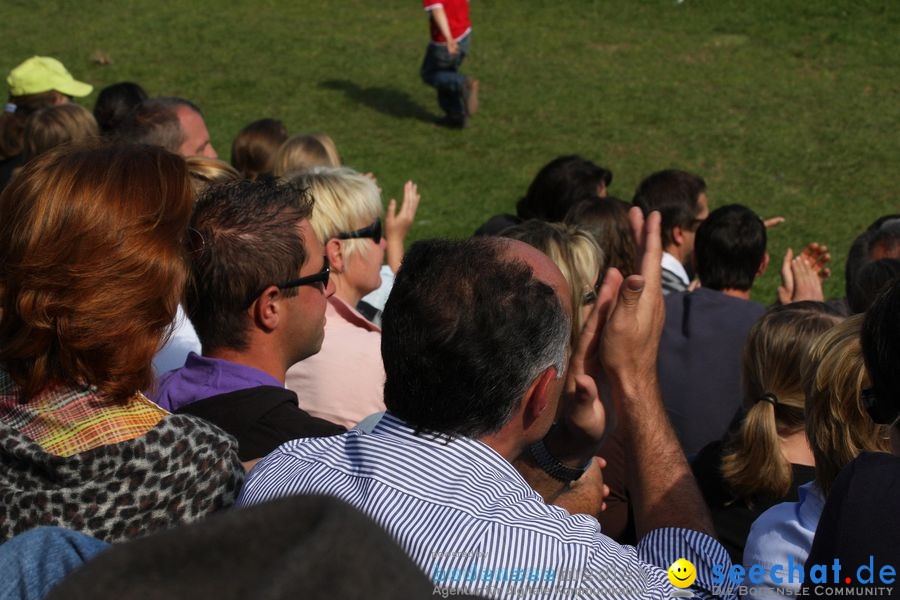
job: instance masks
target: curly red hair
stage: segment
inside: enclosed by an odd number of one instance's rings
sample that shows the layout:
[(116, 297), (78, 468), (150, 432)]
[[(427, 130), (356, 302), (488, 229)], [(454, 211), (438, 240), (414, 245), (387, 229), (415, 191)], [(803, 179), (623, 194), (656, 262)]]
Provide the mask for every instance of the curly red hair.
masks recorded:
[(53, 149), (29, 162), (0, 196), (0, 284), (2, 288), (2, 315), (0, 319), (0, 362), (20, 387), (25, 401), (52, 385), (93, 386), (112, 401), (121, 402), (153, 383), (152, 359), (172, 323), (188, 271), (184, 241), (193, 204), (185, 160), (162, 149), (148, 146), (70, 146)]

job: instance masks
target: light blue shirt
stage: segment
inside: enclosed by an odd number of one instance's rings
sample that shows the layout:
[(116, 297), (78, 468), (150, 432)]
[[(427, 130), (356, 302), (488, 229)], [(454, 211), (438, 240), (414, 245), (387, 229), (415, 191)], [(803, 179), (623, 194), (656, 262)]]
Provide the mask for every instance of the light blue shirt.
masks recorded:
[[(780, 588), (787, 591), (783, 594), (769, 593), (758, 595), (748, 594), (743, 597), (758, 600), (777, 598), (794, 598), (802, 586), (797, 573), (805, 574), (805, 563), (810, 551), (815, 533), (825, 502), (819, 489), (813, 481), (798, 487), (798, 502), (789, 502), (777, 504), (760, 515), (752, 526), (744, 549), (743, 566), (748, 573), (752, 565), (762, 565), (766, 572), (761, 583), (752, 583), (747, 580), (744, 585), (751, 588)], [(770, 575), (772, 568), (777, 565), (782, 568), (775, 570), (775, 574), (783, 582), (774, 582)], [(792, 574), (788, 572), (789, 565), (800, 565), (800, 569), (792, 569)]]
[[(250, 505), (293, 494), (324, 494), (342, 498), (372, 518), (396, 540), (438, 587), (464, 589), (488, 597), (509, 597), (510, 591), (523, 586), (542, 589), (533, 598), (669, 598), (676, 589), (670, 584), (665, 570), (679, 558), (687, 558), (698, 571), (694, 591), (701, 597), (711, 597), (696, 588), (712, 589), (712, 564), (721, 564), (727, 572), (731, 564), (725, 549), (713, 538), (695, 531), (671, 528), (652, 531), (635, 547), (620, 545), (601, 533), (599, 523), (591, 516), (575, 515), (545, 503), (507, 460), (481, 441), (465, 438), (446, 439), (415, 432), (401, 420), (387, 412), (369, 434), (356, 429), (339, 436), (293, 440), (280, 446), (251, 471), (236, 505)], [(576, 594), (567, 591), (575, 587), (582, 589)]]

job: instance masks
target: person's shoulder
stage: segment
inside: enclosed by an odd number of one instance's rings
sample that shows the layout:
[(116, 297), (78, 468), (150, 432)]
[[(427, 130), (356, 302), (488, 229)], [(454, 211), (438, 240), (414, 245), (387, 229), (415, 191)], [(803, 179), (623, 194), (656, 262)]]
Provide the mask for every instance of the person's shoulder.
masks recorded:
[(765, 511), (752, 523), (745, 548), (744, 560), (745, 564), (758, 561), (772, 555), (773, 545), (778, 544), (783, 544), (790, 532), (799, 530), (799, 502), (783, 502), (774, 505)]
[(883, 470), (900, 474), (900, 457), (891, 454), (878, 452), (863, 452), (849, 464), (848, 468), (851, 472), (864, 473), (873, 470)]
[(164, 452), (180, 450), (186, 444), (200, 452), (208, 452), (212, 454), (219, 454), (223, 452), (233, 452), (237, 457), (237, 440), (219, 427), (203, 418), (194, 415), (178, 413), (165, 415), (156, 427), (152, 428), (139, 438), (134, 439), (147, 445), (157, 446)]

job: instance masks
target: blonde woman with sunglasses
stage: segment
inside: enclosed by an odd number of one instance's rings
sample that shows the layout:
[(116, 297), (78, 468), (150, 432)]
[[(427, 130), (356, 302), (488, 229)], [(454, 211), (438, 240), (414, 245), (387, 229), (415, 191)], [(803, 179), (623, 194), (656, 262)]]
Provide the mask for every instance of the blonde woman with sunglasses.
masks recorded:
[[(288, 369), (287, 386), (298, 394), (301, 408), (313, 415), (350, 428), (367, 416), (384, 411), (383, 396), (384, 372), (380, 350), (381, 337), (380, 328), (361, 314), (356, 308), (362, 298), (382, 285), (381, 272), (386, 252), (394, 251), (388, 262), (399, 264), (396, 250), (402, 253), (404, 229), (398, 229), (394, 201), (389, 208), (387, 224), (382, 221), (383, 209), (379, 189), (371, 178), (348, 168), (322, 168), (310, 169), (290, 177), (292, 182), (309, 190), (315, 202), (311, 219), (312, 228), (326, 249), (335, 290), (327, 306), (325, 336), (321, 351)], [(419, 198), (412, 183), (415, 205)], [(409, 211), (409, 201), (405, 201), (403, 210)]]

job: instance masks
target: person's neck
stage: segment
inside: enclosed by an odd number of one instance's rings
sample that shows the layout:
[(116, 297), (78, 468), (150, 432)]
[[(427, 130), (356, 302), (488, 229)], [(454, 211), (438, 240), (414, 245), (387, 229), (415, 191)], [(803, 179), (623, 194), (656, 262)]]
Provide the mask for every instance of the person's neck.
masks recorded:
[(254, 350), (240, 351), (229, 348), (222, 348), (210, 351), (204, 351), (204, 356), (223, 360), (257, 369), (270, 375), (284, 385), (286, 375), (286, 369), (284, 365), (284, 361), (275, 352)]
[(520, 440), (516, 440), (509, 436), (505, 435), (501, 432), (496, 433), (483, 436), (478, 440), (490, 447), (509, 462), (512, 463), (523, 454), (525, 447), (522, 446)]
[(729, 288), (729, 289), (718, 290), (722, 293), (729, 296), (745, 300), (750, 300), (750, 290), (741, 290)]
[(788, 462), (792, 464), (811, 466), (815, 466), (815, 459), (804, 430), (802, 430), (780, 438), (782, 452)]
[(334, 296), (336, 297), (346, 304), (354, 308), (355, 308), (362, 298), (364, 296), (359, 291), (345, 283), (341, 277), (335, 277), (335, 289)]

